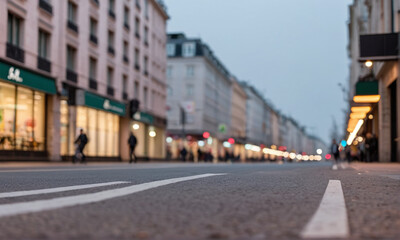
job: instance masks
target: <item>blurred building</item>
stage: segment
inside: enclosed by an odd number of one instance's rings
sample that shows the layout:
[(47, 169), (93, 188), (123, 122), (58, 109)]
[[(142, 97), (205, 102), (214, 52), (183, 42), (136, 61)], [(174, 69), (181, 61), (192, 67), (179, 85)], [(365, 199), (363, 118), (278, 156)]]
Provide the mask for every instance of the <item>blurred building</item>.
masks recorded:
[[(400, 89), (400, 82), (398, 78), (399, 67), (398, 48), (398, 36), (400, 28), (399, 20), (400, 1), (354, 0), (349, 9), (350, 15), (348, 24), (349, 28), (349, 41), (348, 50), (351, 61), (349, 84), (349, 111), (346, 137), (348, 143), (358, 147), (363, 154), (363, 160), (370, 161), (394, 162), (400, 160), (400, 115), (399, 111), (400, 101), (399, 93)], [(369, 60), (373, 61), (368, 66), (364, 63)]]
[(235, 77), (232, 77), (232, 95), (231, 102), (232, 100), (231, 107), (232, 105), (231, 114), (231, 135), (234, 140), (233, 150), (234, 156), (240, 156), (240, 160), (244, 161), (246, 158), (245, 143), (246, 145), (246, 108), (247, 94), (238, 81)]
[(211, 153), (215, 161), (219, 157), (224, 157), (225, 151), (223, 143), (231, 137), (231, 117), (232, 81), (229, 73), (220, 60), (216, 58), (211, 49), (199, 39), (188, 38), (182, 33), (168, 34), (167, 52), (168, 60), (167, 74), (168, 94), (167, 102), (168, 108), (168, 119), (169, 147), (173, 158), (178, 158), (180, 149), (184, 147), (189, 151), (193, 153), (195, 159), (200, 158), (197, 154), (199, 151)]
[[(128, 159), (127, 140), (129, 132), (134, 129), (138, 139), (137, 155), (141, 157), (160, 158), (164, 156), (163, 148), (165, 129), (165, 76), (166, 60), (165, 55), (166, 33), (165, 24), (168, 16), (162, 4), (154, 0), (119, 1), (109, 0), (89, 0), (85, 1), (71, 0), (36, 0), (24, 1), (10, 0), (0, 2), (0, 27), (2, 34), (0, 38), (0, 137), (1, 157), (5, 156), (9, 159), (38, 159), (61, 160), (60, 156), (67, 158), (73, 155), (75, 151), (74, 140), (82, 127), (90, 140), (85, 150), (87, 157), (101, 159)], [(136, 98), (140, 103), (139, 111), (133, 116), (128, 116), (127, 107), (128, 101)]]

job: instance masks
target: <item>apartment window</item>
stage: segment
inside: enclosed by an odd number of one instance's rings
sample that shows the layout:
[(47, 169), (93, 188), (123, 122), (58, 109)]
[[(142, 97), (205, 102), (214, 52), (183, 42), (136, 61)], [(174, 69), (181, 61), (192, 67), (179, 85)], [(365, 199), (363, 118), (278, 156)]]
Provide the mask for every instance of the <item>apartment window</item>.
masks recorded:
[(109, 86), (109, 87), (113, 85), (113, 68), (109, 67), (108, 66), (107, 73), (107, 86)]
[(168, 66), (166, 70), (166, 73), (167, 77), (172, 77), (172, 66)]
[(76, 49), (70, 46), (67, 46), (67, 69), (73, 71), (75, 71), (76, 65)]
[(18, 47), (22, 46), (21, 45), (21, 29), (22, 19), (15, 15), (10, 13), (8, 13), (8, 43)]
[(169, 96), (173, 96), (173, 89), (171, 87), (167, 87), (167, 95)]
[(116, 53), (114, 51), (114, 33), (112, 31), (108, 31), (108, 52), (112, 54)]
[(124, 26), (129, 29), (129, 17), (130, 13), (129, 15), (130, 12), (128, 7), (125, 7), (124, 10)]
[(140, 0), (135, 0), (136, 5), (140, 10)]
[(39, 42), (38, 49), (38, 53), (39, 57), (43, 58), (44, 59), (48, 59), (49, 41), (50, 35), (42, 30), (39, 30), (39, 39), (38, 44)]
[(97, 20), (93, 19), (95, 18), (90, 18), (90, 34), (93, 36), (97, 37)]
[(124, 41), (123, 44), (123, 58), (124, 62), (129, 62), (128, 56), (129, 54), (129, 45), (127, 41)]
[(123, 75), (122, 78), (122, 88), (123, 86), (122, 93), (123, 91), (122, 97), (124, 100), (128, 99), (127, 88), (128, 83), (128, 79), (126, 75)]
[(177, 45), (170, 43), (169, 42), (166, 46), (167, 56), (174, 56), (175, 54), (176, 49), (175, 46)]
[(94, 58), (90, 57), (89, 62), (89, 78), (94, 80), (95, 79), (97, 78), (97, 60)]
[(143, 101), (144, 109), (147, 109), (148, 105), (148, 100), (147, 102), (148, 98), (148, 91), (147, 87), (144, 87), (143, 96)]
[(71, 24), (72, 23), (76, 24), (77, 16), (77, 6), (73, 3), (69, 1), (68, 4), (68, 20)]
[(191, 57), (195, 56), (195, 45), (196, 47), (195, 43), (191, 42), (187, 42), (189, 43), (184, 43), (182, 46), (182, 55), (185, 57)]
[(135, 94), (134, 96), (137, 100), (139, 97), (139, 82), (135, 81), (134, 86), (134, 94)]
[(194, 66), (189, 65), (188, 67), (187, 65), (186, 72), (186, 76), (189, 77), (193, 77), (194, 75)]
[(139, 61), (139, 50), (137, 49), (135, 49), (134, 59), (135, 63), (135, 68), (138, 69), (139, 69), (140, 65), (139, 64), (140, 59)]
[(148, 57), (146, 56), (144, 56), (144, 74), (147, 75), (148, 75)]
[(149, 15), (148, 12), (148, 0), (144, 0), (145, 12), (145, 16), (147, 19)]
[(115, 0), (109, 0), (109, 16), (112, 16), (110, 17), (115, 18)]
[(144, 27), (144, 41), (145, 45), (148, 45), (148, 28), (146, 27)]
[(135, 36), (139, 38), (140, 38), (140, 20), (137, 18), (135, 18)]
[(192, 85), (187, 85), (186, 90), (187, 97), (188, 96), (193, 96), (194, 94), (194, 86)]

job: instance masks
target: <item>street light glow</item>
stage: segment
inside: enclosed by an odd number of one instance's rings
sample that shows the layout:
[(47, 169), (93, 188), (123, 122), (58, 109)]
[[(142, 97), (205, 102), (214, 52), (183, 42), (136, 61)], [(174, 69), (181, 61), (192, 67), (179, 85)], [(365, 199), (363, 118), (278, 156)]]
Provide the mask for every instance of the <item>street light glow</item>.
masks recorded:
[(320, 154), (318, 155), (322, 154), (322, 149), (318, 149), (316, 150), (317, 154)]
[(139, 124), (133, 124), (132, 128), (135, 130), (138, 130), (140, 128)]
[(368, 68), (371, 68), (373, 66), (373, 62), (369, 60), (365, 62), (365, 66)]

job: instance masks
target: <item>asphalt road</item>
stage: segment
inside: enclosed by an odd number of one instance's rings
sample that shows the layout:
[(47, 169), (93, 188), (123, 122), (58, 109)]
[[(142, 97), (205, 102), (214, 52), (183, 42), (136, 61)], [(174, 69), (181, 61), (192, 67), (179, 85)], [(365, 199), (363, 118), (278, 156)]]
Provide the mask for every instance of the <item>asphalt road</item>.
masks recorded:
[[(348, 232), (344, 239), (400, 239), (400, 165), (368, 164), (355, 164), (345, 170), (332, 171), (329, 163), (289, 163), (287, 164), (144, 164), (130, 165), (126, 164), (38, 166), (17, 166), (7, 165), (0, 168), (0, 239), (142, 239), (303, 239), (308, 237), (303, 235), (306, 227), (315, 216), (317, 212), (321, 212), (322, 220), (318, 218), (317, 223), (335, 220), (341, 208), (347, 213), (347, 218), (338, 225), (348, 225)], [(48, 190), (61, 187), (74, 187), (89, 184), (104, 184), (109, 185), (70, 190)], [(20, 196), (8, 196), (4, 193), (33, 190), (44, 189), (47, 193), (22, 192)], [(330, 180), (337, 180), (342, 190), (328, 191)], [(345, 206), (339, 204), (340, 194), (344, 195)], [(338, 239), (333, 235), (327, 239)], [(224, 174), (222, 175), (202, 175), (204, 174)], [(331, 230), (335, 226), (328, 226)]]

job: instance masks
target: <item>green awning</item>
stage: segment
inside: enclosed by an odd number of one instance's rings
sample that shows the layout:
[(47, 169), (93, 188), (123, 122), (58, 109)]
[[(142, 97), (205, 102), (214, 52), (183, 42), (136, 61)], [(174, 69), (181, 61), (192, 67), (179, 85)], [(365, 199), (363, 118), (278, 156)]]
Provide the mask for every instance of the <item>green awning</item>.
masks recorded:
[(379, 95), (379, 86), (378, 81), (361, 81), (356, 83), (356, 94), (354, 95)]
[(0, 79), (5, 81), (24, 86), (40, 91), (50, 94), (56, 94), (56, 85), (54, 79), (40, 75), (31, 71), (0, 61)]
[(143, 112), (136, 112), (138, 113), (134, 114), (133, 118), (138, 121), (146, 123), (151, 125), (152, 124), (154, 123), (154, 117), (151, 115), (147, 113)]
[(108, 99), (92, 93), (88, 92), (85, 91), (84, 98), (84, 103), (86, 106), (101, 110), (106, 111), (117, 114), (121, 116), (125, 116), (126, 110), (126, 104), (122, 103)]

